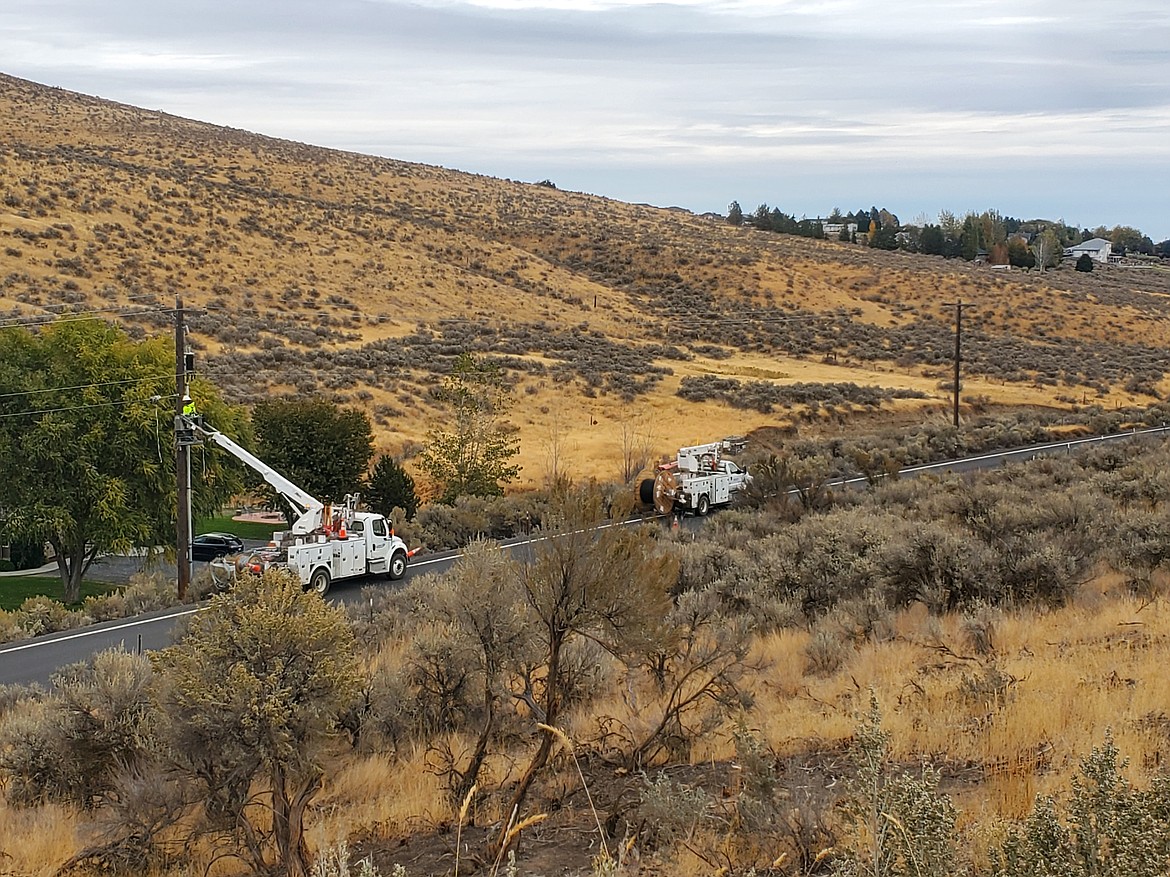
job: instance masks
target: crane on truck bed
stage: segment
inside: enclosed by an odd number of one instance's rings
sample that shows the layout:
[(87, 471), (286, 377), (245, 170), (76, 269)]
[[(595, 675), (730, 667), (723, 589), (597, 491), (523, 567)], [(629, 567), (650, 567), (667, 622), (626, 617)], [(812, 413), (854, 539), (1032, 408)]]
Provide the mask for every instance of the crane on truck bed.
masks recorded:
[(700, 516), (706, 515), (711, 508), (728, 504), (751, 480), (751, 476), (734, 461), (723, 456), (741, 453), (746, 444), (744, 438), (733, 436), (715, 442), (680, 448), (675, 459), (659, 465), (653, 479), (645, 479), (640, 486), (640, 497), (644, 503), (652, 504), (661, 515), (691, 511)]
[(279, 566), (295, 571), (305, 587), (324, 595), (334, 580), (380, 574), (392, 580), (404, 578), (408, 559), (413, 556), (382, 514), (358, 510), (359, 498), (356, 494), (347, 495), (340, 506), (331, 506), (319, 500), (221, 432), (205, 424), (199, 416), (181, 417), (183, 428), (208, 440), (234, 456), (255, 471), (292, 506), (297, 515), (289, 530), (275, 533), (269, 547), (246, 558), (236, 558), (226, 568), (230, 574), (246, 569), (258, 572), (270, 567)]

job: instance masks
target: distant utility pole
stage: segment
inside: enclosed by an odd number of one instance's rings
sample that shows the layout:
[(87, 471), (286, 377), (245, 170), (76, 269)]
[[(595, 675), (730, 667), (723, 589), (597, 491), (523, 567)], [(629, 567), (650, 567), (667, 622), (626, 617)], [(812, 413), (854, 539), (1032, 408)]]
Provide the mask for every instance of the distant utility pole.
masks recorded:
[(961, 333), (962, 311), (965, 306), (970, 308), (970, 303), (965, 303), (961, 301), (950, 303), (942, 303), (947, 306), (953, 305), (956, 309), (955, 328), (954, 368), (953, 389), (953, 423), (957, 429), (960, 424), (959, 415), (960, 395), (961, 345)]
[(181, 601), (186, 600), (191, 580), (191, 534), (192, 530), (190, 496), (190, 444), (182, 439), (184, 423), (184, 400), (188, 393), (185, 314), (181, 297), (176, 296), (175, 315), (176, 396), (175, 429), (177, 502), (176, 533), (177, 593)]

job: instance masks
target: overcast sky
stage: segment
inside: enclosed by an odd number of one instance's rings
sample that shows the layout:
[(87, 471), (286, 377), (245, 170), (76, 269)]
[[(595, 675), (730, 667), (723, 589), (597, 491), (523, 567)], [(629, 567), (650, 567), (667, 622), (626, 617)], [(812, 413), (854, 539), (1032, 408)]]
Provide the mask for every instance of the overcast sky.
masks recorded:
[(4, 0), (0, 5), (0, 72), (177, 115), (300, 141), (524, 181), (553, 180), (558, 186), (628, 201), (723, 212), (734, 198), (749, 212), (762, 202), (800, 216), (880, 206), (904, 220), (992, 208), (1019, 218), (1058, 218), (1082, 226), (1132, 224), (1157, 241), (1170, 238), (1170, 6), (1167, 0), (683, 0), (671, 3), (612, 0)]

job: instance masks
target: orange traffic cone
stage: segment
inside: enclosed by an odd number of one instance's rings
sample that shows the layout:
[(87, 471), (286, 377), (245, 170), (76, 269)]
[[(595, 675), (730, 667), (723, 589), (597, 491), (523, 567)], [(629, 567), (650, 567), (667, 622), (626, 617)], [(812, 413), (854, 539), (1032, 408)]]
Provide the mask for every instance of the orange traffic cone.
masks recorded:
[(343, 540), (347, 539), (347, 531), (346, 524), (344, 518), (339, 522), (338, 534), (338, 538)]

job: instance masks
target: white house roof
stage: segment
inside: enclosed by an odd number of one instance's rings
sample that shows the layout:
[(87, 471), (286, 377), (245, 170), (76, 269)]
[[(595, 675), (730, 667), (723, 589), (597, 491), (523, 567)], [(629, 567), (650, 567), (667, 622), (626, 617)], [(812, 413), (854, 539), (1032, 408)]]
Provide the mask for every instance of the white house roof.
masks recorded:
[(1104, 251), (1109, 252), (1112, 246), (1110, 241), (1100, 238), (1093, 238), (1070, 248), (1068, 252), (1075, 253), (1095, 253)]

